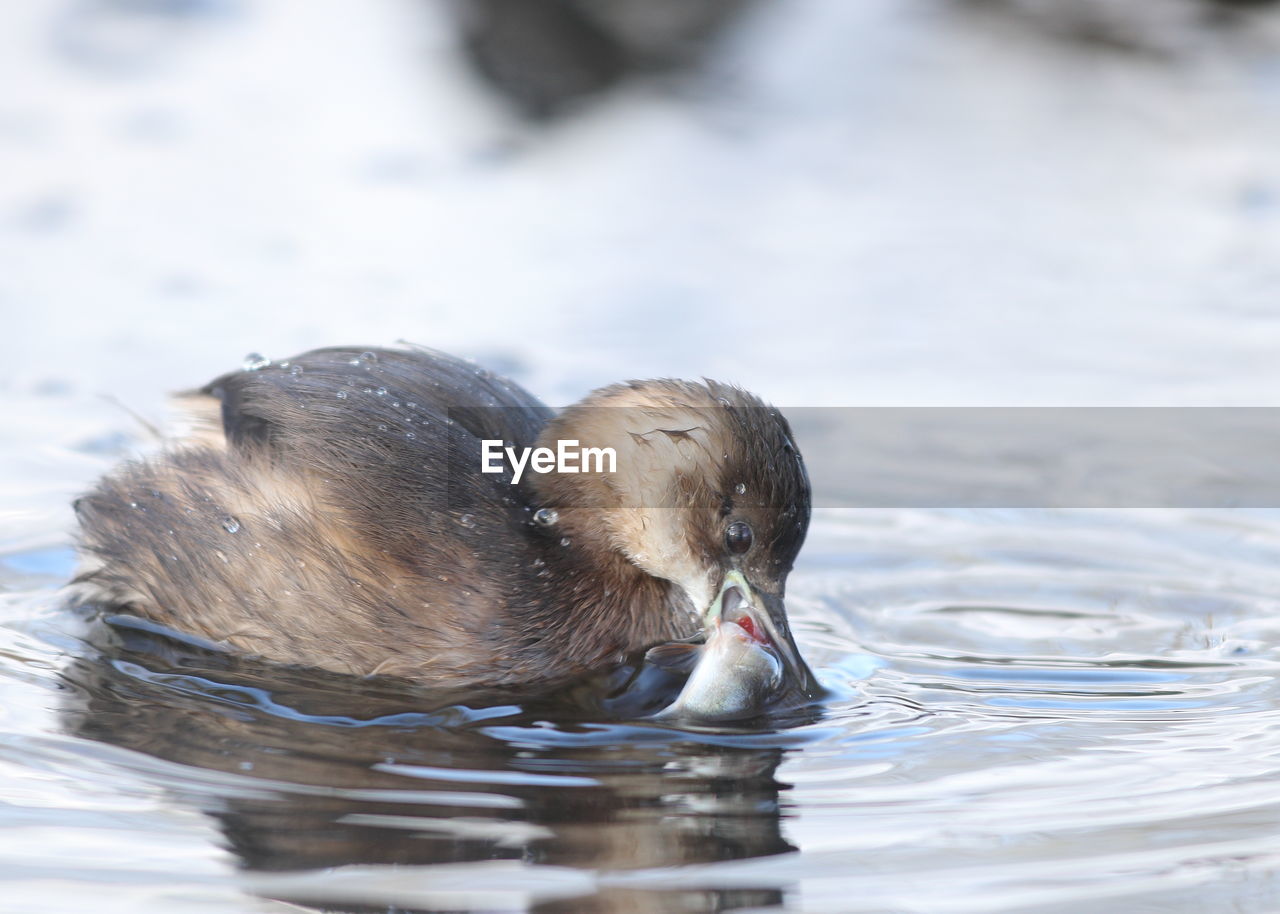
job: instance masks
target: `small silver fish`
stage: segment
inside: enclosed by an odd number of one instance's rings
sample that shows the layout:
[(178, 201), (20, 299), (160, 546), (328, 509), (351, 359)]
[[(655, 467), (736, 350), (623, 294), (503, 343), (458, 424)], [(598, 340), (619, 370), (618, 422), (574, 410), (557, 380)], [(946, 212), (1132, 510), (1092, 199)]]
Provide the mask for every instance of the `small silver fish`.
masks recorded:
[(669, 667), (696, 664), (680, 694), (671, 705), (654, 715), (654, 719), (667, 720), (680, 718), (707, 721), (725, 721), (751, 717), (761, 712), (783, 683), (783, 665), (778, 653), (752, 631), (734, 622), (721, 620), (716, 624), (704, 645), (676, 643), (655, 647), (645, 657), (652, 662)]

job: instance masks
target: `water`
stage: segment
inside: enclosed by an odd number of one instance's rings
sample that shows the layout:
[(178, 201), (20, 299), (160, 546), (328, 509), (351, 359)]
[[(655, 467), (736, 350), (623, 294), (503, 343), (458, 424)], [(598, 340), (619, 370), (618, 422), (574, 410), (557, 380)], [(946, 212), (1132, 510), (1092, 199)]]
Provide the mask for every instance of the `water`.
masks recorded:
[[(1204, 30), (1179, 0), (1147, 54), (1065, 42), (976, 6), (906, 0), (805, 0), (746, 24), (704, 81), (677, 93), (637, 88), (543, 136), (521, 131), (456, 70), (450, 37), (427, 3), (122, 3), (69, 1), (4, 7), (0, 60), (0, 399), (0, 910), (162, 912), (329, 910), (796, 911), (1272, 911), (1278, 906), (1280, 515), (1245, 511), (819, 511), (787, 597), (801, 649), (832, 694), (816, 708), (756, 727), (683, 730), (515, 696), (435, 695), (321, 675), (272, 671), (136, 631), (85, 623), (58, 589), (74, 572), (69, 501), (112, 463), (147, 443), (163, 392), (200, 385), (251, 352), (277, 360), (314, 345), (414, 339), (470, 355), (559, 403), (621, 376), (715, 376), (738, 381), (782, 405), (1265, 404), (1276, 401), (1279, 93), (1274, 15), (1245, 34)], [(802, 438), (811, 455), (848, 444)]]
[(800, 645), (832, 695), (818, 707), (756, 727), (679, 729), (507, 696), (439, 695), (322, 674), (278, 671), (173, 643), (139, 630), (86, 623), (52, 592), (73, 561), (66, 546), (18, 551), (4, 558), (4, 729), (0, 869), (12, 892), (53, 909), (273, 910), (272, 898), (342, 910), (724, 910), (778, 907), (809, 911), (1068, 911), (1090, 902), (1111, 910), (1271, 910), (1280, 894), (1274, 833), (1280, 806), (1280, 597), (1280, 517), (1264, 513), (1121, 511), (916, 512), (820, 510), (788, 599)]

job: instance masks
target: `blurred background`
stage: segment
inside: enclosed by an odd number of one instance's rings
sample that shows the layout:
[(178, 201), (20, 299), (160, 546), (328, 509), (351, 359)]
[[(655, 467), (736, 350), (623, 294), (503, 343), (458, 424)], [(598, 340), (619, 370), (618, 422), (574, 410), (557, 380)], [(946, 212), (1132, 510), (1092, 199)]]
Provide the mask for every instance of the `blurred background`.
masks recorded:
[[(315, 346), (409, 340), (457, 353), (509, 374), (557, 407), (620, 377), (708, 376), (741, 383), (781, 406), (1280, 405), (1280, 3), (1210, 0), (49, 0), (0, 4), (0, 878), (18, 910), (278, 911), (240, 891), (352, 910), (716, 911), (787, 903), (807, 911), (1139, 911), (1273, 911), (1280, 891), (1274, 829), (1280, 807), (1280, 520), (1247, 512), (819, 511), (786, 599), (806, 656), (834, 691), (819, 720), (773, 735), (643, 742), (636, 732), (485, 722), (351, 730), (332, 724), (351, 684), (237, 692), (168, 675), (167, 664), (86, 645), (58, 588), (73, 573), (70, 498), (145, 440), (168, 392), (201, 384), (255, 352), (278, 360)], [(852, 448), (801, 437), (801, 446), (845, 465)], [(1001, 478), (1038, 469), (1014, 453)], [(898, 435), (935, 458), (949, 451)]]
[(1280, 257), (1280, 19), (1267, 4), (1202, 0), (633, 0), (272, 0), (53, 0), (0, 10), (0, 384), (16, 406), (30, 394), (110, 395), (153, 417), (165, 392), (205, 381), (254, 350), (277, 359), (319, 344), (415, 341), (474, 357), (515, 375), (555, 405), (618, 377), (709, 375), (743, 383), (782, 405), (1273, 403), (1280, 374), (1275, 293)]

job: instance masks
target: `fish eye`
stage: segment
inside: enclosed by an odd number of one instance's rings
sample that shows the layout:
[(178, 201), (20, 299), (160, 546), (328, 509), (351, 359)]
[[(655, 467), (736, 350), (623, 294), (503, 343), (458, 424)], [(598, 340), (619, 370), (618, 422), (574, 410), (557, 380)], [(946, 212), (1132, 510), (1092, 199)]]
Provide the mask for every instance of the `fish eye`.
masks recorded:
[(751, 548), (753, 541), (753, 532), (750, 526), (744, 522), (738, 521), (729, 525), (725, 533), (725, 544), (728, 551), (734, 554), (743, 554)]

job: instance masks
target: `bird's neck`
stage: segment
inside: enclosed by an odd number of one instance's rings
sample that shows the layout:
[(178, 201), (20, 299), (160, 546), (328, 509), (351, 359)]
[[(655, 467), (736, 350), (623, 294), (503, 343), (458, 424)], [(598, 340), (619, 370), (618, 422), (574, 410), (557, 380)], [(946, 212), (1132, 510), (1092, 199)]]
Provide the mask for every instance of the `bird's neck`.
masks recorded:
[(520, 630), (511, 634), (517, 645), (513, 657), (522, 671), (536, 666), (544, 675), (537, 678), (564, 679), (622, 662), (630, 655), (655, 644), (695, 634), (696, 628), (687, 600), (677, 586), (647, 574), (616, 552), (577, 551), (568, 546), (546, 559), (537, 603), (521, 614)]

